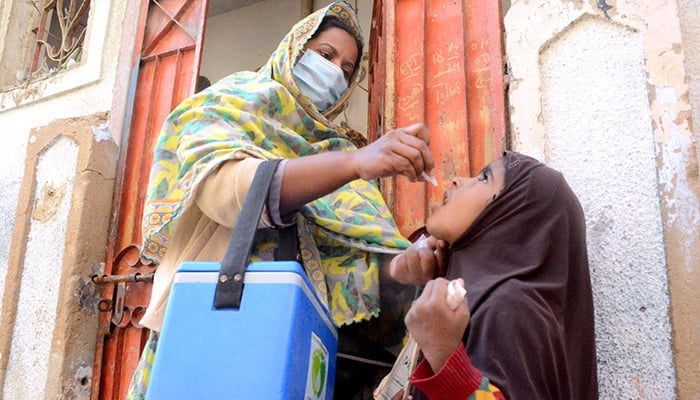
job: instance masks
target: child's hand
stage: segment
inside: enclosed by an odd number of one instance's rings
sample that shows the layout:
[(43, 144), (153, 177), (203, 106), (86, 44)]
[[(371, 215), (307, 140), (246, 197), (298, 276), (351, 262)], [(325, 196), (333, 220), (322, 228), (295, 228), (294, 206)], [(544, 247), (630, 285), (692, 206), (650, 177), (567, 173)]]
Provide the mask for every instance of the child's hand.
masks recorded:
[(444, 275), (447, 263), (447, 244), (444, 240), (439, 240), (433, 237), (422, 237), (413, 244), (403, 253), (395, 257), (391, 262), (389, 269), (389, 275), (398, 282), (409, 285), (422, 286), (432, 279)]
[(421, 295), (413, 304), (405, 318), (406, 327), (421, 349), (424, 356), (430, 365), (434, 373), (438, 372), (450, 356), (459, 346), (470, 319), (469, 307), (466, 298), (456, 304), (453, 310), (450, 305), (447, 296), (449, 281), (440, 277), (427, 283)]

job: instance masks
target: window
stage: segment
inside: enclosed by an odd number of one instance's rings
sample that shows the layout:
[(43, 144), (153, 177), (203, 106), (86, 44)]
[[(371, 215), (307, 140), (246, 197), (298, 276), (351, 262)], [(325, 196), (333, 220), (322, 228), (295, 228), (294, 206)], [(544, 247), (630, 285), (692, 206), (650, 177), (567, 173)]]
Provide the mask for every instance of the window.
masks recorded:
[(54, 73), (62, 69), (67, 69), (79, 62), (83, 51), (83, 44), (86, 32), (90, 0), (39, 0), (31, 2), (39, 12), (39, 23), (33, 30), (36, 36), (31, 64), (29, 69), (31, 76), (35, 76)]

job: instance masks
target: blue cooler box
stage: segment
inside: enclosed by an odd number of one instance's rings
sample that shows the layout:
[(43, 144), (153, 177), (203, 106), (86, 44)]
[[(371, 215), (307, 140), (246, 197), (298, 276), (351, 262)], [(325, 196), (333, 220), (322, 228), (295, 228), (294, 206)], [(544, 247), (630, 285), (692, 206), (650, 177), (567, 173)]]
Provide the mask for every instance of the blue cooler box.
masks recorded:
[(171, 293), (153, 365), (147, 395), (147, 400), (198, 399), (213, 399), (272, 400), (276, 399), (305, 400), (332, 399), (337, 349), (337, 331), (326, 308), (319, 302), (302, 268), (297, 262), (251, 262), (246, 271), (240, 309), (214, 309), (213, 304), (220, 263), (212, 262), (186, 262), (179, 267)]

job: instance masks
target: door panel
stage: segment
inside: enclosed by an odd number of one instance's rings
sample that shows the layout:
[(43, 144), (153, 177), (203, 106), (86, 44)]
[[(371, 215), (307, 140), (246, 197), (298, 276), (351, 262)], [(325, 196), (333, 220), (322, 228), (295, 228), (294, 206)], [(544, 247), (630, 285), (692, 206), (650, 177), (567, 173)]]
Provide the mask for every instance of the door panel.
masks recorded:
[(431, 140), (430, 147), (436, 161), (436, 177), (439, 183), (438, 187), (422, 183), (411, 183), (402, 176), (382, 180), (382, 189), (402, 232), (407, 235), (422, 227), (429, 213), (429, 205), (441, 201), (444, 187), (454, 175), (467, 176), (475, 174), (486, 164), (500, 155), (505, 146), (505, 125), (500, 3), (492, 0), (478, 0), (457, 2), (445, 0), (376, 0), (374, 8), (371, 38), (371, 71), (369, 113), (370, 140), (374, 140), (385, 131), (423, 121), (429, 129)]
[(137, 324), (150, 298), (151, 284), (148, 280), (156, 266), (142, 264), (139, 259), (141, 240), (141, 220), (154, 145), (163, 121), (174, 107), (194, 91), (200, 62), (207, 5), (207, 0), (144, 0), (141, 4), (142, 8), (133, 68), (139, 68), (135, 84), (128, 137), (120, 162), (121, 174), (117, 183), (113, 208), (113, 219), (105, 271), (109, 278), (117, 276), (121, 282), (103, 284), (97, 352), (95, 364), (92, 395), (92, 399), (124, 399), (148, 332)]

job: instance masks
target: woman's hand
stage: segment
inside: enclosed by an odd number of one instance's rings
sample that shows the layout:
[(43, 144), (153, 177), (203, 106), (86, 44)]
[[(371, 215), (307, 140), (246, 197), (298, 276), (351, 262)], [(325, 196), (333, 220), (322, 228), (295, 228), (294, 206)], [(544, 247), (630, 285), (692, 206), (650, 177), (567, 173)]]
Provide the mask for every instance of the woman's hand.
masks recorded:
[(453, 352), (458, 348), (470, 319), (470, 314), (467, 299), (460, 303), (456, 309), (451, 310), (447, 303), (447, 289), (449, 281), (443, 278), (438, 278), (427, 283), (421, 295), (413, 304), (405, 318), (406, 327), (419, 346), (434, 373), (438, 372)]
[(353, 164), (360, 179), (368, 180), (397, 175), (403, 175), (413, 182), (425, 179), (421, 175), (422, 171), (431, 176), (434, 168), (434, 160), (428, 146), (429, 142), (428, 130), (422, 122), (402, 128), (398, 128), (386, 133), (374, 142), (354, 152), (353, 157)]
[(329, 193), (347, 183), (356, 179), (372, 180), (378, 178), (401, 174), (413, 181), (422, 180), (421, 173), (431, 175), (434, 168), (434, 161), (428, 146), (429, 138), (427, 129), (421, 122), (405, 128), (401, 128), (388, 132), (378, 140), (360, 149), (352, 151), (334, 151), (290, 159), (288, 160), (284, 171), (280, 204), (280, 213), (284, 215), (297, 210), (305, 204)]
[(422, 237), (402, 253), (394, 257), (391, 261), (388, 272), (390, 277), (397, 282), (408, 285), (421, 286), (425, 285), (428, 281), (444, 274), (446, 269), (448, 258), (447, 242), (430, 236), (426, 237)]

